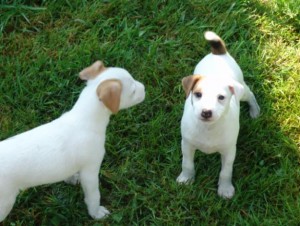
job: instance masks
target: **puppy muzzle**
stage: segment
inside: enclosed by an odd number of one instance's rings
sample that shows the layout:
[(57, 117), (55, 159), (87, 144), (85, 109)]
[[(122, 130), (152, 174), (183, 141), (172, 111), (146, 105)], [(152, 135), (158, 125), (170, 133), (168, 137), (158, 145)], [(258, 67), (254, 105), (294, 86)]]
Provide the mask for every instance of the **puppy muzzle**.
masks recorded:
[(208, 120), (208, 119), (212, 118), (213, 113), (212, 112), (211, 110), (203, 109), (201, 113), (201, 117), (204, 119)]

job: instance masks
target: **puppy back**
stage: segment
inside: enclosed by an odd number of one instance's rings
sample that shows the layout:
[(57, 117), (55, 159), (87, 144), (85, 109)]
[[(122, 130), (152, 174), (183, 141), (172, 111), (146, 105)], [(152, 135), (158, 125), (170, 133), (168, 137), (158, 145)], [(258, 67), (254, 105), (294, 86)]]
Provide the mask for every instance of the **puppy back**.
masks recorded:
[(212, 53), (216, 55), (221, 55), (226, 54), (227, 51), (226, 48), (224, 41), (215, 33), (211, 31), (208, 31), (204, 33), (204, 34), (205, 39), (210, 43)]

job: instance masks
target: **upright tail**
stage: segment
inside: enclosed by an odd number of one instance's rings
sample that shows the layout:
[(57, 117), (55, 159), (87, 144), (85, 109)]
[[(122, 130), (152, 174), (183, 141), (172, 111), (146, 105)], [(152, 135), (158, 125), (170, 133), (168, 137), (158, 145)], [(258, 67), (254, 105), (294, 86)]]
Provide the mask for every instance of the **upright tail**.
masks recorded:
[(221, 55), (226, 54), (227, 51), (226, 48), (224, 41), (215, 33), (211, 31), (206, 31), (204, 35), (205, 39), (209, 42), (211, 46), (211, 50), (213, 54), (217, 55)]

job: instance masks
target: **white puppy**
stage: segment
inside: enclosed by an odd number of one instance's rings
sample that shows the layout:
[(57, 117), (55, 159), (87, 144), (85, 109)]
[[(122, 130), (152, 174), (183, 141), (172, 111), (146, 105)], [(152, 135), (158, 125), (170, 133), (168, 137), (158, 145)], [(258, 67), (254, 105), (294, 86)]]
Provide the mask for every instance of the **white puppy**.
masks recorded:
[(78, 175), (84, 192), (85, 200), (90, 216), (96, 219), (99, 219), (110, 213), (107, 209), (100, 205), (100, 197), (98, 175), (102, 160), (106, 151), (104, 147), (106, 129), (111, 115), (116, 113), (121, 109), (127, 108), (144, 101), (145, 93), (144, 85), (134, 79), (125, 69), (113, 67), (106, 69), (101, 61), (97, 61), (92, 65), (80, 72), (80, 78), (87, 81), (87, 85), (82, 91), (78, 100), (72, 109), (57, 119), (53, 121), (11, 138), (0, 142), (0, 222), (4, 220), (11, 210), (14, 204), (17, 194), (22, 190), (34, 186), (58, 182), (74, 175), (69, 181), (76, 182), (76, 175)]
[(183, 78), (182, 82), (187, 98), (185, 103), (183, 116), (181, 121), (182, 147), (182, 173), (177, 177), (177, 182), (182, 183), (188, 183), (193, 181), (195, 176), (194, 161), (195, 150), (198, 149), (205, 153), (209, 153), (220, 152), (222, 161), (222, 167), (219, 178), (218, 187), (218, 193), (221, 197), (230, 198), (234, 195), (235, 190), (231, 182), (232, 176), (232, 170), (236, 152), (236, 146), (239, 129), (240, 100), (249, 102), (250, 108), (250, 114), (252, 118), (259, 117), (260, 109), (253, 94), (244, 81), (242, 72), (239, 66), (227, 51), (223, 40), (213, 32), (206, 32), (205, 37), (211, 45), (212, 52), (203, 58), (197, 65), (194, 71), (194, 75)]

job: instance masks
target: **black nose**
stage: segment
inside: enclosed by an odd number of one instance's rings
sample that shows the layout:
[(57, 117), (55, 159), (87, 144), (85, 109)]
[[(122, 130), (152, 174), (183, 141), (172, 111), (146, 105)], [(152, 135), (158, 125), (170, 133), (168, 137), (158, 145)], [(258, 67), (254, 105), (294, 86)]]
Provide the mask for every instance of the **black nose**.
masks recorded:
[(203, 118), (207, 119), (212, 117), (212, 111), (211, 110), (203, 109), (201, 115)]

